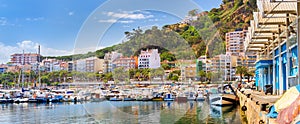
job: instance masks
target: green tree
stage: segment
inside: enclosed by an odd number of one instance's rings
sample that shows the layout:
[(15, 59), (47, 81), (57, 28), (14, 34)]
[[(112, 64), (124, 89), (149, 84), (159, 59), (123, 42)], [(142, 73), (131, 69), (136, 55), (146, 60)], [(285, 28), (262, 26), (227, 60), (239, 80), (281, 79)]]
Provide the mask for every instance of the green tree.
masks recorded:
[(60, 82), (63, 82), (61, 81), (65, 82), (67, 77), (68, 71), (64, 70), (60, 70), (58, 73)]
[(212, 76), (212, 72), (208, 72), (207, 74), (206, 72), (206, 76), (209, 81), (211, 81)]
[(206, 76), (206, 72), (204, 70), (200, 70), (198, 73), (198, 74), (200, 77), (201, 81), (203, 81)]
[(150, 72), (152, 77), (160, 77), (161, 79), (161, 81), (163, 81), (163, 77), (165, 73), (163, 68), (162, 67), (155, 69), (151, 69), (151, 71)]
[(236, 74), (239, 74), (240, 76), (240, 80), (242, 83), (243, 75), (247, 73), (247, 68), (243, 66), (237, 66), (236, 70)]
[(179, 77), (178, 75), (173, 75), (171, 78), (171, 80), (176, 81), (178, 81)]
[(49, 79), (49, 76), (45, 75), (41, 76), (41, 83), (46, 83), (44, 84), (50, 85), (51, 83)]
[(169, 64), (165, 63), (164, 63), (160, 66), (162, 66), (162, 68), (166, 70), (170, 70), (171, 68)]
[(129, 77), (129, 72), (124, 69), (124, 67), (117, 67), (119, 68), (115, 68), (113, 71), (113, 78), (115, 82), (121, 81), (119, 82), (124, 82), (129, 79), (130, 75)]
[(88, 74), (87, 72), (87, 77), (88, 81), (95, 81), (96, 79), (96, 74), (91, 72), (89, 72)]
[(247, 77), (247, 81), (250, 82), (250, 78), (253, 77), (255, 72), (253, 71), (255, 70), (249, 70), (247, 69), (246, 73), (243, 75)]
[(112, 81), (113, 80), (113, 76), (112, 72), (108, 72), (110, 73), (106, 73), (104, 76), (104, 80), (108, 81)]

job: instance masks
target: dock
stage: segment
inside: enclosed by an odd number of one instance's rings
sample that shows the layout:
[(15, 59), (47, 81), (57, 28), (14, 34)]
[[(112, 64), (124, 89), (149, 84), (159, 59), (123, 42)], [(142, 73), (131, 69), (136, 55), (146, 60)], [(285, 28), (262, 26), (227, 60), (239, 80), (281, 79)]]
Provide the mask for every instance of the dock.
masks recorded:
[(240, 103), (240, 107), (246, 106), (247, 109), (245, 110), (242, 109), (242, 111), (244, 111), (247, 118), (248, 123), (251, 124), (277, 124), (274, 118), (268, 118), (266, 115), (268, 112), (269, 107), (275, 103), (280, 97), (279, 95), (266, 95), (262, 92), (255, 91), (251, 90), (247, 90), (243, 92), (239, 91), (237, 91), (237, 96), (239, 97)]

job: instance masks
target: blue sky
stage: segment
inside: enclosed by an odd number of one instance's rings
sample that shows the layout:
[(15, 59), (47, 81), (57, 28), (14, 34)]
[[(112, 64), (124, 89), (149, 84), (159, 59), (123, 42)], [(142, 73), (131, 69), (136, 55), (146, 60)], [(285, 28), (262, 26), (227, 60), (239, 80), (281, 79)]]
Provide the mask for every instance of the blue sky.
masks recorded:
[(189, 10), (196, 8), (203, 10), (209, 10), (212, 8), (217, 7), (221, 4), (221, 0), (173, 0), (172, 2), (169, 0), (159, 0), (161, 1), (150, 0), (89, 0), (82, 2), (82, 0), (0, 0), (0, 62), (3, 63), (8, 61), (11, 53), (20, 53), (23, 49), (26, 52), (35, 52), (38, 45), (42, 45), (42, 55), (66, 55), (74, 53), (78, 53), (89, 50), (94, 50), (115, 44), (120, 42), (123, 40), (125, 31), (130, 31), (134, 28), (140, 27), (144, 29), (149, 28), (154, 25), (159, 27), (168, 24), (172, 24), (180, 21), (186, 15)]

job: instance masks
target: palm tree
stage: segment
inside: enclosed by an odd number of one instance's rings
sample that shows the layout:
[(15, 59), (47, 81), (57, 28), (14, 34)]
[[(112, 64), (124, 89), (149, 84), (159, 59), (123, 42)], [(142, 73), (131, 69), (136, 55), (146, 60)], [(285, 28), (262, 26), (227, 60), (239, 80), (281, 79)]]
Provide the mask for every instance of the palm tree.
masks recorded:
[(239, 74), (240, 76), (240, 80), (242, 83), (243, 74), (244, 76), (247, 72), (247, 68), (243, 66), (237, 66), (236, 70), (236, 74)]
[(68, 71), (64, 70), (60, 70), (59, 73), (59, 79), (61, 83), (63, 78), (64, 83), (66, 81), (66, 77), (68, 73)]
[(250, 77), (253, 77), (254, 75), (254, 70), (250, 70), (246, 69), (247, 70), (244, 76), (248, 76), (247, 77), (248, 82), (250, 82)]
[(202, 79), (206, 77), (206, 75), (205, 71), (202, 70), (198, 72), (199, 77), (200, 75), (200, 80), (202, 81), (204, 80)]
[(212, 76), (212, 72), (208, 72), (207, 74), (206, 72), (206, 76), (209, 81), (211, 81)]

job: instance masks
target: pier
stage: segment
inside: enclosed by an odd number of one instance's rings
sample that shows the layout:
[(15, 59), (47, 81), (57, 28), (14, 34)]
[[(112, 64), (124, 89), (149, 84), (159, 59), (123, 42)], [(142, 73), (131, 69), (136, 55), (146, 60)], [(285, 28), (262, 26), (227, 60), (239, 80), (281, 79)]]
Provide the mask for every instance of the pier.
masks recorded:
[(244, 111), (247, 118), (248, 123), (251, 124), (256, 124), (265, 123), (276, 124), (275, 119), (267, 118), (266, 115), (268, 110), (268, 106), (270, 106), (274, 104), (280, 97), (280, 96), (269, 95), (265, 95), (263, 94), (265, 93), (256, 91), (248, 90), (247, 92), (247, 90), (243, 92), (237, 91), (237, 96), (239, 97), (240, 103), (240, 105), (241, 109), (244, 105), (246, 108), (246, 110), (241, 110)]

